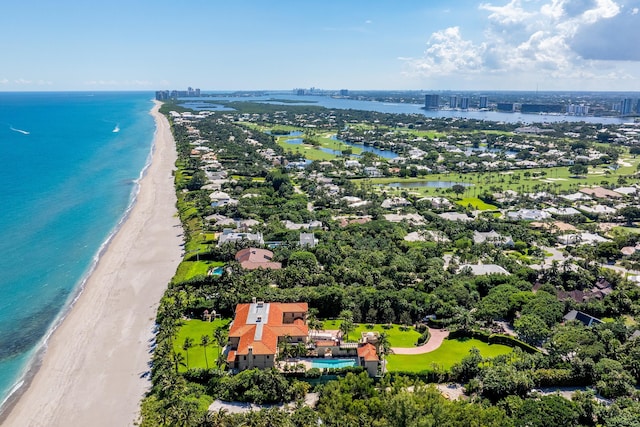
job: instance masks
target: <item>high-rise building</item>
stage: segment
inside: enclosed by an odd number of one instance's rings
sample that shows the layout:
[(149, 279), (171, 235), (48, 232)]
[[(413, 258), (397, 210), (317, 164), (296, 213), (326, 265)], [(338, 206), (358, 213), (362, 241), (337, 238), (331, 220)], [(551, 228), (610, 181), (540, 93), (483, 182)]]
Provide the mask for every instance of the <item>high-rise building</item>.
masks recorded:
[(426, 94), (425, 97), (425, 109), (434, 110), (440, 109), (439, 108), (439, 95), (435, 94)]
[(454, 96), (450, 96), (449, 101), (449, 107), (452, 108), (457, 108), (458, 104), (458, 99), (457, 95), (452, 95)]
[(636, 113), (639, 114), (640, 114), (640, 99), (639, 99), (636, 106)]
[(632, 99), (630, 98), (626, 98), (621, 101), (620, 106), (620, 110), (619, 110), (621, 115), (627, 115), (631, 114), (632, 108)]
[(484, 109), (488, 108), (488, 97), (486, 96), (480, 96), (479, 101), (479, 107), (480, 109)]
[(497, 105), (497, 109), (498, 111), (511, 112), (515, 111), (515, 107), (514, 103), (504, 103), (498, 102)]
[(339, 94), (340, 92), (340, 96), (348, 96), (349, 94), (349, 90), (347, 89), (340, 89)]
[(575, 104), (571, 104), (566, 106), (566, 113), (570, 115), (575, 115), (580, 116), (587, 115), (589, 111), (589, 106), (582, 104), (579, 105)]
[(464, 110), (468, 109), (469, 107), (470, 98), (468, 97), (462, 97), (460, 100), (460, 108)]

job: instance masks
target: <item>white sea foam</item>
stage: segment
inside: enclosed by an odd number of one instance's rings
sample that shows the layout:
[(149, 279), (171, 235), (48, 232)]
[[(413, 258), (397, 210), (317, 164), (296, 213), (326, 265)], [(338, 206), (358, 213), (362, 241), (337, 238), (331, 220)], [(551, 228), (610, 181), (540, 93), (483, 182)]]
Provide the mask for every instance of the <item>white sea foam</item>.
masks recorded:
[(18, 129), (11, 126), (10, 125), (10, 130), (20, 133), (25, 134), (23, 135), (28, 135), (31, 133), (25, 130)]
[(113, 133), (117, 133), (120, 132), (120, 129), (118, 125), (116, 125), (112, 131)]

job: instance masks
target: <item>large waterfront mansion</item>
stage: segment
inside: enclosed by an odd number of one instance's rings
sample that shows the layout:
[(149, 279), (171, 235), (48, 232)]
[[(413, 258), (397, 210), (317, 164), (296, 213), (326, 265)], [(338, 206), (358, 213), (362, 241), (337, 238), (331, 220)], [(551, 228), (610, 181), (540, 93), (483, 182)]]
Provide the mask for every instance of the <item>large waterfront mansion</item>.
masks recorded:
[(343, 342), (341, 334), (337, 331), (318, 331), (310, 335), (307, 323), (308, 303), (268, 303), (255, 300), (251, 303), (237, 304), (235, 316), (229, 332), (229, 341), (227, 347), (227, 362), (231, 369), (238, 371), (255, 368), (276, 368), (282, 342), (294, 345), (304, 344), (308, 357), (314, 358), (350, 357), (355, 359), (355, 365), (363, 366), (372, 377), (378, 374), (379, 360), (375, 345), (375, 337), (370, 336), (357, 343)]

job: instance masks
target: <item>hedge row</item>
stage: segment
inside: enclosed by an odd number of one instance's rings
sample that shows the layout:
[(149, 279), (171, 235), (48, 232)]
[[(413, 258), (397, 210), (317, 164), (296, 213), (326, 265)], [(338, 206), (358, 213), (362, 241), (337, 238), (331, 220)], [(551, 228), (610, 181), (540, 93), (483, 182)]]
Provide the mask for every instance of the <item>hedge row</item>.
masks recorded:
[(467, 337), (474, 338), (489, 344), (500, 344), (512, 347), (518, 347), (529, 353), (541, 352), (537, 348), (515, 338), (511, 336), (502, 334), (491, 334), (485, 331), (473, 330), (464, 330), (460, 329), (452, 332), (449, 335), (449, 339), (463, 338)]

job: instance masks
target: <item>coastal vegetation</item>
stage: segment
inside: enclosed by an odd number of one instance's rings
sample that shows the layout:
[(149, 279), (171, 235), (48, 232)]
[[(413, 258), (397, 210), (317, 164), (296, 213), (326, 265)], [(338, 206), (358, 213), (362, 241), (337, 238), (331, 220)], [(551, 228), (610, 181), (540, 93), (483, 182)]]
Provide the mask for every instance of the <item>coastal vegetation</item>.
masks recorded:
[[(185, 231), (185, 259), (161, 302), (157, 315), (158, 332), (152, 370), (153, 388), (143, 403), (141, 425), (317, 425), (318, 418), (326, 425), (411, 425), (408, 420), (429, 420), (435, 425), (549, 425), (622, 425), (640, 412), (636, 387), (640, 380), (640, 341), (637, 337), (640, 289), (624, 275), (606, 267), (622, 258), (621, 249), (640, 244), (640, 235), (635, 232), (637, 196), (613, 192), (614, 188), (635, 184), (638, 161), (624, 142), (601, 142), (599, 125), (556, 123), (539, 135), (517, 133), (518, 125), (327, 109), (315, 107), (233, 103), (234, 112), (216, 112), (194, 119), (183, 118), (171, 103), (162, 107), (170, 115), (178, 149), (176, 184), (179, 212)], [(241, 373), (234, 376), (223, 369), (223, 339), (216, 338), (238, 304), (253, 300), (308, 303), (317, 328), (342, 330), (348, 341), (373, 330), (385, 335), (391, 347), (410, 348), (429, 339), (428, 330), (446, 328), (451, 334), (436, 351), (418, 355), (384, 354), (388, 373), (374, 380), (363, 374), (311, 371)], [(206, 410), (215, 398), (257, 402), (294, 401), (293, 406), (234, 415)], [(334, 132), (341, 141), (396, 153), (404, 162), (342, 147), (327, 160), (311, 159), (305, 154), (329, 143), (323, 135)], [(269, 247), (281, 269), (244, 270), (235, 259), (236, 252), (248, 246)], [(449, 401), (429, 382), (463, 384), (466, 401)], [(575, 203), (562, 198), (594, 186), (601, 189), (567, 217), (564, 210)], [(533, 390), (547, 387), (583, 387), (571, 400)], [(309, 141), (309, 150), (290, 149), (282, 138), (294, 130)], [(229, 228), (261, 236), (220, 244), (220, 237)], [(601, 239), (584, 246), (578, 238), (559, 243), (568, 230), (584, 239), (597, 234)], [(314, 408), (302, 402), (312, 383), (320, 397)], [(562, 159), (583, 158), (586, 169), (572, 169)], [(301, 244), (300, 232), (313, 233), (313, 244)], [(417, 186), (428, 181), (459, 184), (439, 187)], [(214, 312), (222, 317), (210, 323), (199, 320)], [(624, 260), (628, 265), (640, 261), (635, 253)], [(545, 165), (530, 163), (545, 157)], [(521, 217), (536, 213), (539, 219)]]

